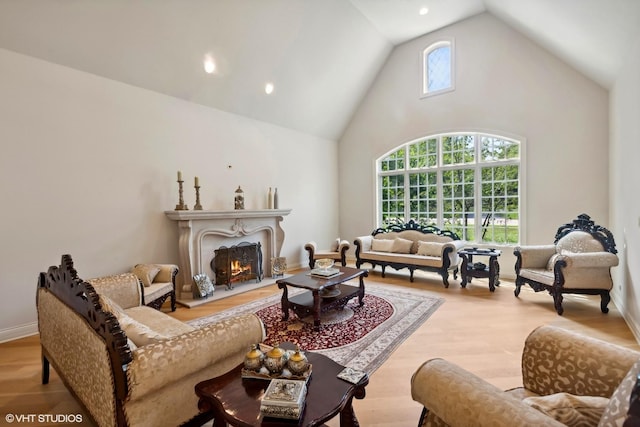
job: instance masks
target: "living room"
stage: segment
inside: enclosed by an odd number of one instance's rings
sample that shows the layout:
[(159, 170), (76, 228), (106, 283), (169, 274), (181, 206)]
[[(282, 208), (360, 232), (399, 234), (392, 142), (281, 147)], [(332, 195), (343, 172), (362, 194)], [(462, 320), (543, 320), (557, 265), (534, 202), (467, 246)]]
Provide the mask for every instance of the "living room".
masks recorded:
[[(302, 54), (298, 70), (263, 70), (281, 73), (271, 97), (260, 88), (240, 90), (234, 80), (234, 64), (218, 64), (227, 75), (207, 76), (197, 58), (191, 58), (194, 77), (185, 92), (169, 94), (147, 88), (145, 79), (170, 79), (171, 61), (140, 73), (138, 83), (118, 81), (117, 68), (107, 75), (111, 63), (136, 63), (118, 41), (117, 24), (127, 8), (113, 10), (102, 26), (89, 20), (95, 32), (114, 39), (113, 51), (102, 53), (71, 29), (86, 16), (97, 20), (103, 6), (85, 4), (76, 12), (71, 5), (8, 2), (0, 5), (1, 130), (4, 152), (1, 171), (5, 207), (2, 236), (10, 245), (4, 255), (0, 285), (6, 296), (0, 303), (0, 342), (36, 333), (35, 291), (38, 273), (59, 262), (61, 253), (71, 253), (82, 278), (125, 272), (138, 262), (178, 262), (178, 229), (163, 213), (177, 204), (176, 170), (185, 177), (185, 201), (191, 210), (195, 202), (193, 179), (198, 176), (204, 210), (232, 210), (234, 190), (241, 184), (248, 209), (266, 209), (268, 187), (278, 188), (280, 207), (293, 209), (282, 225), (286, 234), (282, 251), (292, 269), (306, 265), (303, 243), (314, 239), (327, 246), (337, 236), (351, 240), (376, 228), (375, 160), (404, 142), (446, 131), (493, 131), (526, 139), (526, 198), (523, 202), (523, 244), (550, 244), (556, 228), (584, 211), (613, 232), (618, 245), (620, 265), (613, 269), (613, 302), (636, 337), (640, 336), (639, 267), (634, 261), (640, 249), (640, 204), (635, 197), (635, 160), (639, 156), (640, 40), (638, 32), (619, 40), (624, 53), (611, 76), (597, 81), (488, 10), (396, 46), (383, 37), (355, 7), (338, 2), (312, 8), (308, 15), (297, 9), (284, 14), (290, 4), (278, 2), (279, 9), (260, 8), (250, 12), (256, 23), (261, 13), (276, 21), (279, 13), (307, 31), (305, 38), (284, 30), (282, 25), (256, 25), (257, 41), (238, 42), (231, 47), (247, 54), (262, 50), (272, 55)], [(430, 98), (420, 98), (420, 51), (441, 37), (454, 37), (456, 52), (456, 91)], [(66, 48), (86, 53), (92, 72), (73, 62), (46, 56), (64, 48), (46, 43), (46, 29), (60, 34), (65, 26), (73, 40)], [(602, 27), (589, 27), (595, 40), (620, 13), (637, 24), (637, 7), (622, 0), (610, 19), (604, 14)], [(215, 108), (206, 105), (206, 94), (224, 92), (226, 85), (235, 89)], [(511, 250), (504, 248), (501, 263), (505, 278), (513, 275)], [(174, 45), (173, 36), (187, 29), (173, 27), (152, 44)], [(293, 97), (287, 84), (301, 78), (305, 90)], [(325, 81), (307, 72), (331, 64)], [(282, 38), (282, 47), (271, 49), (270, 31)], [(344, 74), (350, 85), (333, 87), (336, 74)], [(235, 15), (226, 17), (225, 29), (240, 21)], [(244, 26), (235, 29), (236, 38), (247, 37)], [(45, 53), (27, 48), (31, 38)], [(248, 68), (262, 58), (256, 56), (241, 65)], [(201, 43), (202, 53), (217, 46)], [(579, 16), (583, 6), (572, 5)], [(636, 15), (623, 12), (628, 6)]]

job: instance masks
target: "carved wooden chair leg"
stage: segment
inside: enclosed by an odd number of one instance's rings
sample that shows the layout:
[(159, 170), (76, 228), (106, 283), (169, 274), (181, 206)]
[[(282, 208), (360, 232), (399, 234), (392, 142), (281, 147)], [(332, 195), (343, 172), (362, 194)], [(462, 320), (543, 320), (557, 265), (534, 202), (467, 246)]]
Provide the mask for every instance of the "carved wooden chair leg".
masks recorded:
[(442, 273), (443, 283), (445, 288), (448, 288), (449, 286), (448, 277), (449, 275), (447, 270), (446, 270)]
[(50, 364), (46, 356), (42, 355), (42, 384), (48, 384), (49, 380)]
[(414, 282), (414, 269), (410, 269), (410, 282)]
[(601, 293), (601, 309), (602, 313), (606, 313), (605, 314), (609, 312), (609, 310), (607, 306), (610, 301), (610, 292), (607, 290), (603, 290)]
[(522, 285), (524, 284), (522, 279), (519, 277), (517, 277), (515, 283), (515, 287), (514, 294), (517, 298), (519, 296), (521, 289)]
[(170, 297), (171, 303), (171, 312), (174, 312), (176, 309), (176, 296), (175, 292), (176, 291), (172, 292)]

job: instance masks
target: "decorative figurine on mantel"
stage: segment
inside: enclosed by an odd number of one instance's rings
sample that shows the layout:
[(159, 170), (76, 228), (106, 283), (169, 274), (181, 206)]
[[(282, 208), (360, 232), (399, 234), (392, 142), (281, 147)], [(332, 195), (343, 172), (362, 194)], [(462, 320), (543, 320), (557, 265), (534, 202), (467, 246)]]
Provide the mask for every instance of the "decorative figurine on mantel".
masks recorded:
[(235, 192), (234, 202), (234, 206), (236, 210), (241, 210), (245, 209), (244, 204), (244, 193), (240, 186), (239, 185), (237, 189)]

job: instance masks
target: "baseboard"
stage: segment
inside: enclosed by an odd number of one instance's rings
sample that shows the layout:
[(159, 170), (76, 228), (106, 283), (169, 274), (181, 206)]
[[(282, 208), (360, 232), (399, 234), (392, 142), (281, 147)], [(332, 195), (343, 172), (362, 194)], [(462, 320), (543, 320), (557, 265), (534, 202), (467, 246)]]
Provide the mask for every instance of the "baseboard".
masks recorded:
[(640, 326), (632, 317), (628, 315), (625, 303), (621, 301), (617, 293), (611, 293), (611, 299), (613, 303), (621, 314), (635, 338), (640, 344)]
[(38, 327), (37, 322), (34, 322), (14, 327), (0, 330), (0, 343), (1, 343), (37, 334), (38, 332)]

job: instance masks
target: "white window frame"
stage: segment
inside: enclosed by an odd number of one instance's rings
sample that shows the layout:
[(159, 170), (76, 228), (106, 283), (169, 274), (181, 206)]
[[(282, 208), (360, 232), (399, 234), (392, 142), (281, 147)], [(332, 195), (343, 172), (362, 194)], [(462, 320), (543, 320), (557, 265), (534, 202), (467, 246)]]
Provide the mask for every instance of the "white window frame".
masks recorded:
[[(522, 137), (504, 134), (470, 131), (456, 131), (429, 135), (399, 145), (376, 159), (375, 177), (376, 183), (375, 207), (377, 227), (383, 227), (382, 194), (382, 177), (390, 175), (404, 175), (404, 193), (405, 219), (410, 218), (410, 174), (424, 172), (435, 172), (437, 176), (437, 201), (438, 201), (436, 226), (442, 229), (443, 221), (443, 212), (442, 171), (456, 169), (475, 169), (474, 185), (476, 186), (475, 194), (474, 213), (474, 218), (482, 218), (482, 188), (481, 171), (483, 167), (487, 167), (511, 164), (518, 164), (519, 171), (518, 178), (518, 218), (519, 222), (518, 233), (518, 242), (505, 244), (510, 246), (521, 244), (526, 241), (525, 221), (526, 203), (525, 191), (526, 161), (526, 140)], [(442, 141), (445, 136), (473, 135), (475, 143), (475, 161), (471, 163), (451, 165), (442, 165)], [(480, 141), (482, 137), (494, 138), (513, 141), (519, 143), (519, 160), (512, 159), (494, 162), (480, 162)], [(414, 169), (410, 168), (409, 157), (409, 147), (413, 144), (433, 138), (437, 139), (438, 148), (437, 153), (437, 163), (435, 167), (430, 167)], [(382, 171), (381, 166), (382, 161), (395, 152), (404, 148), (404, 169), (398, 169), (390, 171)], [(482, 232), (482, 221), (474, 221), (474, 235), (477, 243), (483, 244), (479, 238)], [(497, 242), (494, 246), (501, 245)]]
[[(421, 54), (421, 67), (422, 75), (421, 98), (424, 98), (450, 92), (455, 90), (455, 46), (453, 38), (443, 38), (431, 44), (424, 49)], [(428, 75), (427, 62), (426, 60), (429, 54), (433, 51), (444, 46), (448, 46), (450, 49), (451, 58), (450, 63), (450, 75), (451, 85), (447, 88), (434, 91), (428, 91)]]

